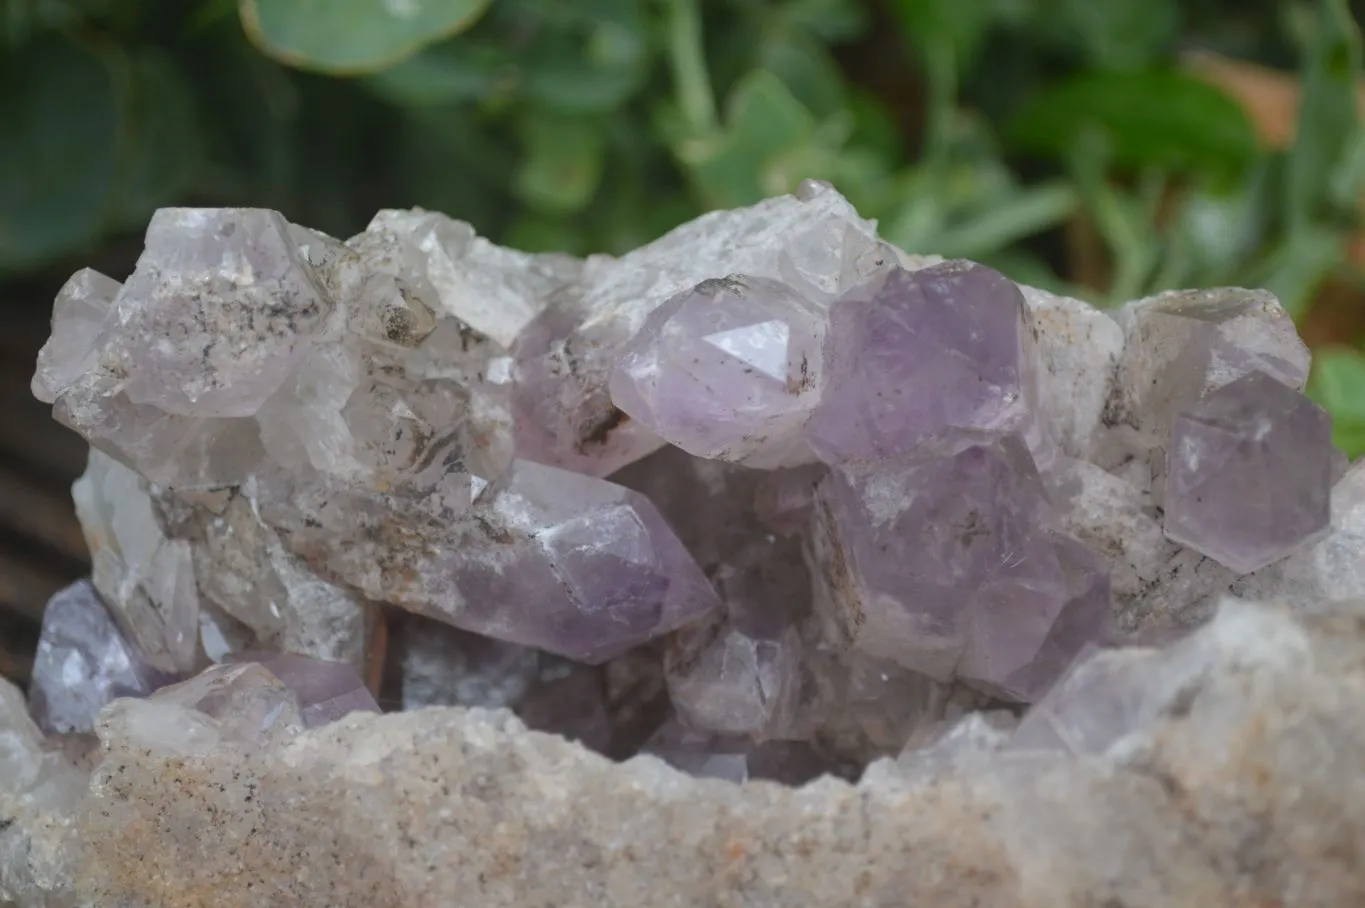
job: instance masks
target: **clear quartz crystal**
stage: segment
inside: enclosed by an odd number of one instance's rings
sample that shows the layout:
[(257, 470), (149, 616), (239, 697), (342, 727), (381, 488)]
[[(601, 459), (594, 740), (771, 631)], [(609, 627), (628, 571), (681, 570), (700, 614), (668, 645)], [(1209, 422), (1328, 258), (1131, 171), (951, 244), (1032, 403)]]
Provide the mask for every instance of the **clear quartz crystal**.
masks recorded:
[(1176, 291), (1129, 303), (1115, 314), (1126, 335), (1104, 421), (1111, 427), (1093, 454), (1102, 467), (1112, 469), (1134, 460), (1143, 468), (1159, 475), (1176, 414), (1205, 395), (1252, 372), (1262, 372), (1295, 390), (1302, 390), (1308, 378), (1310, 354), (1278, 300), (1266, 291), (1221, 288), (1212, 290)]
[(118, 622), (145, 660), (165, 672), (185, 672), (195, 667), (199, 624), (199, 603), (189, 542), (168, 538), (157, 518), (147, 482), (131, 470), (96, 450), (91, 451), (86, 472), (73, 486), (73, 498), (92, 556), (94, 585), (114, 609)]
[(34, 396), (47, 403), (53, 403), (58, 396), (95, 366), (100, 338), (111, 310), (113, 301), (121, 286), (118, 282), (92, 269), (85, 268), (76, 272), (61, 288), (54, 303), (52, 319), (52, 335), (40, 351), (32, 386)]

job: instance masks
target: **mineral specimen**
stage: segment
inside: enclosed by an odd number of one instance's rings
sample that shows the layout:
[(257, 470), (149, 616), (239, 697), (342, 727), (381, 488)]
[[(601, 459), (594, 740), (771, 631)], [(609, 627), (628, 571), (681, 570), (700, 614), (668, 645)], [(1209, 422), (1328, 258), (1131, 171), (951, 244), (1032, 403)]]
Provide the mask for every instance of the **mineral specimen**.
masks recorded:
[(330, 662), (290, 653), (247, 653), (240, 657), (260, 666), (280, 681), (296, 698), (304, 727), (313, 728), (339, 719), (357, 710), (379, 712), (379, 707), (359, 676), (352, 667), (343, 663)]
[(997, 272), (972, 263), (950, 262), (917, 271), (894, 267), (840, 298), (832, 308), (823, 369), (825, 387), (806, 430), (811, 445), (825, 462), (875, 462), (910, 454), (919, 445), (952, 430), (975, 430), (1004, 434), (1024, 431), (1036, 425), (1032, 409), (1037, 406), (1036, 355), (1028, 310), (1018, 287)]
[(94, 586), (114, 608), (120, 625), (145, 660), (164, 672), (185, 672), (195, 667), (199, 622), (198, 589), (195, 582), (190, 543), (168, 538), (156, 517), (146, 480), (101, 452), (92, 449), (86, 472), (73, 486), (73, 498), (92, 556)]
[(57, 593), (46, 607), (29, 692), (30, 709), (39, 725), (49, 732), (90, 732), (99, 710), (119, 696), (145, 696), (170, 679), (153, 669), (124, 637), (91, 584), (83, 580)]
[(703, 282), (678, 295), (650, 313), (639, 333), (624, 349), (609, 386), (614, 406), (664, 439), (697, 456), (763, 466), (790, 465), (814, 459), (799, 434), (821, 392), (821, 353), (826, 313), (791, 288), (775, 280), (735, 275)]
[(821, 565), (823, 597), (852, 646), (944, 681), (957, 676), (1009, 697), (1029, 699), (1057, 677), (1087, 638), (1103, 626), (1110, 612), (1108, 583), (1094, 554), (1049, 530), (1046, 492), (1021, 439), (1014, 435), (998, 442), (967, 435), (923, 450), (913, 458), (835, 470), (819, 489), (813, 544), (815, 560)]
[(1327, 533), (1333, 468), (1330, 417), (1312, 401), (1263, 372), (1250, 373), (1214, 391), (1175, 417), (1169, 453), (1164, 527), (1167, 537), (1209, 556), (1242, 575), (1258, 570)]
[(125, 286), (85, 270), (63, 287), (33, 389), (98, 449), (74, 494), (94, 555), (94, 582), (63, 592), (49, 607), (29, 701), (46, 740), (0, 684), (0, 905), (428, 905), (459, 897), (485, 905), (729, 904), (798, 906), (866, 904), (1354, 904), (1365, 899), (1359, 838), (1362, 699), (1365, 475), (1330, 448), (1325, 417), (1299, 393), (1309, 362), (1289, 320), (1269, 294), (1231, 289), (1167, 294), (1108, 314), (969, 263), (910, 257), (889, 247), (828, 184), (805, 183), (795, 195), (705, 216), (622, 258), (531, 255), (493, 246), (462, 223), (426, 211), (385, 211), (345, 243), (260, 210), (164, 210), (152, 221), (143, 258)]

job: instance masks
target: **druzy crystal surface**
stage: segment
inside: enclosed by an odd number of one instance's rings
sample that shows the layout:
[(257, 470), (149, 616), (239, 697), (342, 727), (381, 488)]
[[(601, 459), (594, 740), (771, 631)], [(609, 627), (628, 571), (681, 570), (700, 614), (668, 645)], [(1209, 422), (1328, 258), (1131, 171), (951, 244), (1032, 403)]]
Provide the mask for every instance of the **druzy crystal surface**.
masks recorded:
[[(97, 449), (74, 495), (94, 556), (94, 581), (60, 594), (49, 609), (29, 700), (45, 739), (0, 695), (0, 861), (0, 904), (195, 904), (209, 890), (225, 904), (436, 904), (456, 890), (495, 904), (842, 904), (851, 878), (878, 904), (1160, 904), (1173, 891), (1223, 903), (1354, 904), (1365, 887), (1342, 831), (1359, 816), (1361, 622), (1353, 601), (1365, 599), (1365, 473), (1330, 449), (1325, 415), (1301, 395), (1308, 354), (1273, 296), (1234, 288), (1161, 295), (1111, 313), (1015, 283), (982, 265), (908, 256), (885, 244), (830, 185), (809, 182), (794, 195), (704, 216), (621, 258), (532, 255), (498, 247), (433, 211), (385, 211), (345, 242), (258, 210), (167, 210), (152, 220), (144, 257), (125, 284), (82, 270), (61, 290), (33, 389)], [(300, 874), (296, 854), (328, 854), (326, 874)], [(210, 842), (186, 861), (183, 829)], [(140, 846), (137, 872), (128, 873), (128, 837)]]

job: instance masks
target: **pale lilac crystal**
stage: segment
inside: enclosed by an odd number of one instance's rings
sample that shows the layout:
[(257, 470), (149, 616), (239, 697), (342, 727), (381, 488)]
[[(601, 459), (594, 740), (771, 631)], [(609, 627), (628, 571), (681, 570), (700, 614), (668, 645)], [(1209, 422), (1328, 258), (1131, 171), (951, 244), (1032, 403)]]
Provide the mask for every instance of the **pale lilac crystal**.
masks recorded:
[(713, 625), (680, 631), (665, 664), (670, 697), (683, 720), (692, 726), (726, 734), (778, 734), (791, 723), (800, 682), (801, 642), (795, 629), (790, 627), (774, 635), (746, 632), (730, 623), (718, 622)]
[(52, 335), (39, 352), (37, 366), (32, 385), (34, 396), (46, 403), (53, 403), (59, 395), (94, 367), (97, 360), (99, 339), (121, 284), (92, 269), (84, 268), (73, 274), (58, 292), (52, 313)]
[(783, 283), (768, 279), (734, 275), (704, 282), (675, 296), (651, 313), (634, 339), (625, 348), (609, 383), (613, 403), (625, 413), (671, 443), (697, 456), (768, 467), (812, 459), (799, 434), (820, 394), (820, 353), (826, 313)]
[(1125, 340), (1104, 420), (1109, 429), (1092, 456), (1103, 468), (1138, 469), (1155, 478), (1158, 500), (1162, 493), (1160, 474), (1175, 415), (1205, 395), (1251, 372), (1264, 372), (1289, 387), (1301, 391), (1307, 381), (1311, 355), (1278, 300), (1265, 290), (1221, 289), (1176, 291), (1127, 304), (1116, 315), (1124, 330)]
[(742, 209), (709, 213), (618, 259), (597, 255), (587, 260), (577, 284), (557, 296), (516, 342), (516, 384), (514, 402), (518, 456), (601, 477), (661, 447), (660, 437), (627, 417), (611, 403), (607, 385), (625, 345), (637, 334), (649, 313), (669, 299), (703, 281), (737, 273), (783, 281), (814, 302), (823, 303), (880, 265), (886, 257), (871, 223), (863, 220), (837, 192), (826, 188), (802, 198), (782, 196)]
[(304, 727), (312, 728), (335, 721), (354, 711), (380, 712), (378, 705), (360, 677), (350, 665), (320, 660), (289, 653), (256, 652), (243, 654), (238, 659), (259, 665), (280, 681), (297, 697)]
[(452, 556), (463, 607), (446, 619), (458, 626), (504, 640), (533, 646), (584, 662), (602, 662), (638, 644), (708, 615), (721, 604), (699, 567), (646, 498), (618, 485), (538, 464), (518, 461), (483, 492), (472, 514), (465, 544)]
[(808, 440), (822, 459), (831, 463), (885, 460), (907, 454), (920, 444), (953, 429), (981, 430), (1001, 434), (1027, 431), (1033, 424), (1035, 354), (1028, 313), (1019, 289), (997, 271), (960, 260), (913, 272), (896, 268), (849, 292), (833, 305), (824, 354), (824, 393), (807, 427)]
[(678, 769), (695, 776), (720, 779), (737, 783), (755, 779), (770, 779), (790, 785), (800, 785), (831, 771), (832, 765), (808, 745), (801, 742), (773, 741), (759, 742), (739, 736), (717, 735), (694, 730), (675, 719), (669, 719), (644, 746), (642, 753), (656, 756)]
[(152, 697), (153, 702), (172, 704), (196, 711), (216, 721), (220, 733), (225, 739), (256, 746), (265, 746), (286, 740), (305, 727), (297, 696), (277, 677), (261, 665), (246, 663), (213, 666), (191, 679), (159, 690)]
[[(1049, 505), (1027, 452), (1018, 437), (987, 443), (968, 437), (915, 458), (866, 468), (835, 470), (819, 489), (811, 551), (822, 578), (820, 599), (847, 640), (862, 651), (944, 681), (957, 676), (990, 690), (1024, 694), (1011, 680), (1035, 671), (1042, 676), (1062, 668), (1048, 643), (1067, 604), (1108, 612), (1107, 596), (1094, 589), (1092, 564), (1074, 556), (1069, 541), (1058, 541), (1049, 527)], [(1064, 649), (1080, 643), (1061, 629), (1055, 641)]]
[(1209, 556), (1240, 574), (1258, 570), (1325, 534), (1330, 522), (1330, 495), (1334, 471), (1330, 417), (1312, 401), (1264, 372), (1252, 372), (1214, 391), (1175, 417), (1168, 460), (1164, 532), (1171, 539)]
[(149, 695), (156, 687), (171, 680), (148, 665), (124, 637), (91, 584), (83, 579), (56, 594), (46, 608), (29, 690), (30, 709), (37, 724), (49, 733), (90, 732), (100, 709), (120, 696), (140, 697)]

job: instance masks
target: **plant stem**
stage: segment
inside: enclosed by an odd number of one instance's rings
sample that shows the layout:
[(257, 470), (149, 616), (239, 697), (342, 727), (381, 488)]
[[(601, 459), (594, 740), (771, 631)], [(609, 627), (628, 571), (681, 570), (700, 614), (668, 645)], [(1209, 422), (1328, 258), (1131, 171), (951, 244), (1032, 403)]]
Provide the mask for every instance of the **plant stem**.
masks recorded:
[(703, 50), (701, 24), (698, 0), (667, 0), (669, 9), (668, 38), (669, 55), (679, 107), (692, 136), (706, 135), (714, 131), (718, 125), (716, 108)]

